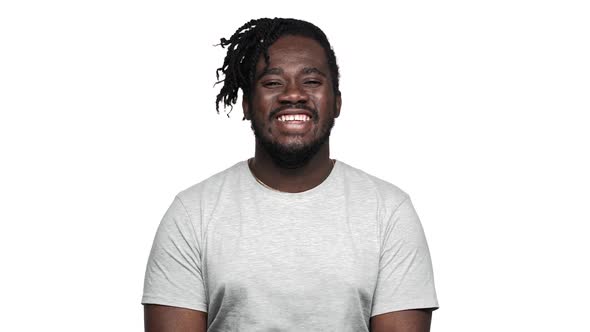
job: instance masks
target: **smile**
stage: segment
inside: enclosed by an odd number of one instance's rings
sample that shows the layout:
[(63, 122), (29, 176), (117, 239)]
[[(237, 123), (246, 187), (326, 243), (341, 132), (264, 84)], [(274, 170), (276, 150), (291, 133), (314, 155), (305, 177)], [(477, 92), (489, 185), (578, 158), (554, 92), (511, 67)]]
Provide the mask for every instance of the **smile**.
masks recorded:
[(301, 121), (306, 122), (310, 120), (310, 118), (308, 115), (302, 114), (297, 114), (293, 115), (283, 115), (278, 117), (277, 119), (282, 122), (289, 121)]

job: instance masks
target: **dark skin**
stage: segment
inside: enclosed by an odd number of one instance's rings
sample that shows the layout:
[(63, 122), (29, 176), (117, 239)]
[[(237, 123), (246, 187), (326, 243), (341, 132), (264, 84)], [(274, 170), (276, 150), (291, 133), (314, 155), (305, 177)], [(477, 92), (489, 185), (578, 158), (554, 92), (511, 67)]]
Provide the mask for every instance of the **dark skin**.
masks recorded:
[[(326, 131), (330, 120), (339, 117), (341, 105), (341, 97), (335, 95), (325, 52), (319, 43), (310, 38), (298, 36), (282, 36), (269, 49), (270, 62), (265, 73), (265, 63), (262, 57), (258, 61), (256, 69), (256, 79), (251, 88), (250, 99), (244, 98), (242, 105), (246, 119), (250, 120), (254, 117), (261, 133), (265, 138), (283, 146), (296, 148), (312, 144), (316, 140)], [(333, 164), (329, 154), (329, 138), (308, 161), (299, 168), (284, 168), (277, 165), (257, 138), (254, 156), (250, 168), (254, 175), (270, 187), (280, 191), (294, 193), (306, 191), (317, 186), (325, 180), (332, 170)], [(144, 306), (146, 332), (203, 332), (207, 330), (207, 313), (195, 310), (150, 304)], [(430, 332), (431, 309), (417, 309), (391, 312), (375, 316), (370, 319), (370, 331), (375, 332)], [(305, 104), (313, 110), (314, 121), (310, 121), (305, 129), (288, 127), (280, 124), (273, 114), (279, 106), (287, 104)]]
[(431, 323), (432, 311), (431, 309), (415, 309), (413, 310), (404, 310), (391, 312), (371, 317), (370, 322), (370, 332), (429, 332)]
[[(207, 313), (195, 310), (167, 306), (147, 304), (144, 307), (145, 332), (207, 332)], [(370, 320), (370, 332), (429, 332), (430, 330), (432, 312), (428, 309), (420, 310), (409, 310), (397, 311), (374, 316)]]
[(144, 307), (144, 324), (146, 332), (207, 332), (207, 313), (201, 311), (176, 307), (151, 304), (146, 304)]
[[(256, 71), (256, 79), (251, 90), (251, 103), (246, 97), (242, 104), (246, 119), (256, 118), (264, 135), (280, 144), (287, 146), (298, 146), (309, 144), (320, 136), (330, 117), (337, 118), (340, 112), (341, 98), (335, 96), (326, 56), (322, 46), (313, 39), (297, 36), (282, 36), (268, 49), (270, 60), (267, 73), (262, 72), (266, 64), (262, 57), (258, 60)], [(282, 168), (275, 164), (265, 149), (257, 139), (255, 150), (255, 155), (250, 167), (255, 176), (267, 185), (280, 191), (294, 193), (305, 191), (317, 186), (327, 178), (334, 166), (329, 154), (329, 140), (325, 142), (316, 154), (302, 167), (291, 169)], [(309, 130), (305, 131), (286, 130), (281, 128), (278, 120), (271, 116), (274, 110), (282, 105), (289, 104), (304, 104), (315, 110), (316, 121), (312, 121)]]

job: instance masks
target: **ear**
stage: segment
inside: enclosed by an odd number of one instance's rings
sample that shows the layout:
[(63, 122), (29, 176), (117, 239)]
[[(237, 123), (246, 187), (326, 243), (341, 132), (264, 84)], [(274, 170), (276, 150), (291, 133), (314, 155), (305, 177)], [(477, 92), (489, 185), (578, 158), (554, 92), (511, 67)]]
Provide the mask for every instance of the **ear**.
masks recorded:
[(342, 101), (341, 95), (337, 95), (339, 96), (336, 96), (336, 100), (335, 111), (334, 118), (338, 118), (340, 112)]
[(244, 120), (249, 120), (251, 119), (250, 114), (249, 103), (247, 97), (244, 95), (243, 94), (242, 101), (242, 106), (244, 117), (243, 121)]

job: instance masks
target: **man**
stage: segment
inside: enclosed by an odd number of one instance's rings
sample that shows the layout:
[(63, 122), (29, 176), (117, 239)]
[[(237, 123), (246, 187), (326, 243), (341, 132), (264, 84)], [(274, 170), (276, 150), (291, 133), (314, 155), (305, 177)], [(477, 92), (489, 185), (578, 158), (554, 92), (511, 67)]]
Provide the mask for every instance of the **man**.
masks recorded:
[(156, 235), (147, 266), (142, 302), (145, 306), (146, 331), (369, 331), (421, 332), (430, 330), (431, 311), (438, 308), (430, 255), (422, 227), (408, 195), (397, 187), (329, 156), (329, 135), (341, 108), (338, 67), (334, 53), (324, 33), (313, 24), (298, 19), (254, 19), (237, 30), (229, 40), (221, 39), (221, 46), (229, 49), (222, 67), (217, 70), (226, 76), (216, 102), (231, 106), (236, 103), (238, 90), (242, 88), (244, 119), (250, 120), (256, 138), (255, 157), (242, 161), (179, 193), (162, 219)]

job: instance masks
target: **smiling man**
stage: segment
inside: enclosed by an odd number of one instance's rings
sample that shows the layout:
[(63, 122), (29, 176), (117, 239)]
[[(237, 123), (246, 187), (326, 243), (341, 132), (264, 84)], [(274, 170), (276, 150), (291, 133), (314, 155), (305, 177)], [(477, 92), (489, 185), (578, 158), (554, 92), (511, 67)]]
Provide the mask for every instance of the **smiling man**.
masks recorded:
[(342, 105), (336, 57), (324, 33), (313, 24), (301, 20), (276, 18), (252, 20), (239, 28), (229, 40), (221, 38), (221, 45), (229, 50), (220, 71), (224, 76), (223, 85), (216, 101), (230, 107), (236, 104), (239, 90), (243, 92), (242, 106), (245, 120), (249, 120), (256, 139), (255, 157), (240, 162), (178, 193), (163, 218), (157, 231), (147, 265), (143, 298), (146, 331), (359, 331), (420, 332), (429, 331), (432, 311), (438, 308), (430, 253), (421, 223), (407, 193), (394, 185), (330, 157), (329, 136)]

